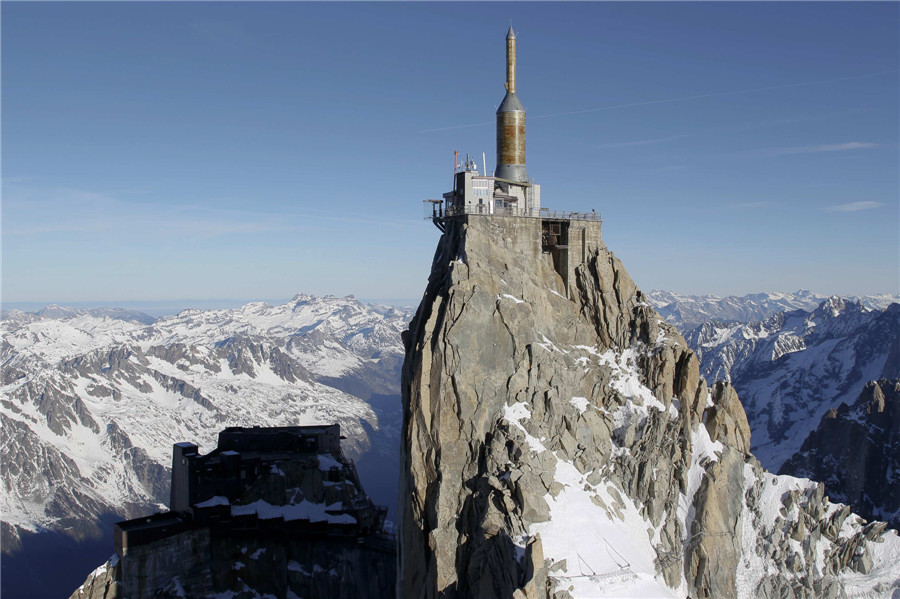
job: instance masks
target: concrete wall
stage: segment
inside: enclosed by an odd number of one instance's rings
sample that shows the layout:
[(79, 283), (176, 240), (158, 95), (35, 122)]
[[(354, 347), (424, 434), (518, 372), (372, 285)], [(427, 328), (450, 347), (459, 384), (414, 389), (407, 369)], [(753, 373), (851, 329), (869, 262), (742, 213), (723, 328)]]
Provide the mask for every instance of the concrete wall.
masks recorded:
[(569, 251), (567, 268), (568, 274), (567, 279), (568, 283), (567, 296), (575, 280), (575, 269), (586, 261), (592, 252), (605, 246), (602, 240), (601, 230), (602, 226), (602, 221), (587, 221), (571, 220), (569, 228)]
[[(463, 221), (489, 227), (490, 237), (497, 245), (536, 260), (543, 260), (555, 270), (551, 254), (543, 253), (541, 247), (542, 225), (543, 219), (538, 218), (522, 217), (466, 215)], [(575, 269), (586, 261), (593, 251), (606, 246), (602, 239), (602, 221), (570, 220), (568, 234), (568, 249), (565, 256), (560, 259), (560, 293), (569, 298), (569, 292), (575, 281)]]
[(198, 457), (198, 445), (182, 442), (173, 445), (172, 478), (170, 497), (170, 510), (183, 513), (189, 512), (192, 500), (191, 491), (194, 481), (193, 470), (194, 462)]
[[(142, 546), (130, 548), (128, 552), (119, 562), (119, 567), (122, 596), (128, 599), (142, 599), (163, 596), (166, 589), (174, 590), (173, 580), (177, 579), (178, 585), (186, 589), (190, 589), (193, 597), (214, 596), (212, 572), (211, 573), (210, 537), (208, 528), (186, 532)], [(169, 596), (177, 596), (173, 593)]]

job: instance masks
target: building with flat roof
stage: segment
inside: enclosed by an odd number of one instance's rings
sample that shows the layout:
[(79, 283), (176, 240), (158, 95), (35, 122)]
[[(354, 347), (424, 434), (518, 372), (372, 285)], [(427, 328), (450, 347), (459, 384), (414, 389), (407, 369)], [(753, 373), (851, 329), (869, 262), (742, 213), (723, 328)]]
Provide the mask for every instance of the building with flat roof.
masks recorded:
[(220, 432), (217, 448), (203, 456), (195, 443), (177, 442), (173, 447), (172, 480), (169, 511), (117, 523), (115, 527), (116, 552), (121, 557), (125, 556), (130, 548), (196, 529), (209, 527), (216, 535), (243, 534), (287, 534), (359, 537), (381, 533), (388, 508), (376, 506), (364, 493), (354, 463), (345, 457), (341, 449), (340, 424), (261, 428), (230, 427)]

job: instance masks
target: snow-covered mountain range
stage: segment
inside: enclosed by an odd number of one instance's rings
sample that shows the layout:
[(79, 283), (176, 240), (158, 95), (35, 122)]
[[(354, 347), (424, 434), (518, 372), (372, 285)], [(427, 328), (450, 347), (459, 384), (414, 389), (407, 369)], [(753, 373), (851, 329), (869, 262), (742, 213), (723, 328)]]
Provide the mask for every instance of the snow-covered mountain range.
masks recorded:
[(397, 393), (402, 350), (400, 335), (411, 315), (410, 310), (362, 304), (353, 298), (298, 296), (283, 305), (252, 303), (233, 310), (188, 310), (162, 320), (123, 310), (79, 310), (52, 306), (37, 313), (5, 312), (0, 352), (3, 442), (3, 551), (16, 550), (20, 535), (27, 531), (57, 531), (78, 538), (103, 534), (102, 516), (133, 517), (154, 511), (167, 502), (172, 443), (188, 440), (198, 443), (204, 453), (213, 448), (219, 431), (228, 426), (273, 426), (339, 422), (348, 438), (343, 444), (349, 456), (356, 459), (398, 438), (396, 428), (382, 435), (382, 424), (367, 400)]
[[(21, 535), (33, 531), (57, 531), (79, 538), (104, 534), (111, 520), (151, 513), (167, 502), (172, 442), (197, 441), (204, 453), (214, 446), (217, 433), (226, 426), (302, 424), (339, 421), (348, 438), (344, 445), (352, 458), (361, 458), (360, 473), (368, 489), (396, 495), (396, 475), (379, 470), (389, 461), (397, 469), (400, 432), (399, 373), (403, 350), (400, 335), (412, 315), (410, 310), (363, 304), (351, 298), (299, 296), (284, 305), (250, 304), (233, 310), (190, 310), (158, 320), (138, 312), (115, 309), (75, 309), (51, 305), (37, 313), (4, 312), (2, 323), (0, 410), (3, 432), (3, 551), (15, 550)], [(754, 452), (772, 472), (793, 454), (828, 410), (853, 401), (867, 380), (900, 375), (900, 305), (888, 306), (897, 296), (867, 296), (860, 303), (803, 292), (792, 294), (756, 294), (738, 298), (692, 297), (656, 291), (649, 298), (675, 325), (710, 318), (684, 335), (702, 360), (702, 372), (709, 381), (722, 378), (733, 382), (749, 418)], [(733, 322), (734, 317), (762, 322)]]
[(145, 324), (152, 324), (158, 319), (143, 312), (115, 307), (79, 308), (50, 304), (35, 312), (28, 312), (14, 309), (2, 311), (2, 319), (23, 323), (51, 319), (66, 319), (78, 316), (94, 316), (100, 318), (106, 317), (117, 320), (130, 321)]
[[(253, 303), (233, 310), (190, 310), (158, 320), (143, 313), (113, 308), (78, 309), (54, 305), (37, 312), (7, 311), (3, 313), (1, 358), (3, 366), (0, 417), (5, 430), (2, 508), (4, 548), (15, 548), (19, 530), (66, 530), (75, 537), (99, 533), (98, 516), (110, 513), (125, 517), (151, 510), (167, 501), (171, 443), (186, 439), (197, 440), (204, 451), (213, 445), (218, 430), (230, 425), (272, 425), (339, 420), (349, 434), (347, 449), (356, 458), (370, 450), (371, 432), (378, 432), (381, 453), (389, 453), (399, 434), (393, 421), (385, 431), (376, 414), (381, 396), (397, 393), (402, 346), (398, 337), (411, 316), (410, 310), (363, 304), (351, 298), (300, 296), (281, 306)], [(776, 314), (758, 323), (706, 323), (684, 332), (700, 358), (706, 380), (729, 379), (739, 392), (750, 420), (755, 454), (773, 471), (795, 452), (826, 411), (854, 399), (868, 379), (900, 376), (900, 351), (897, 347), (900, 305), (882, 312), (896, 295), (862, 297), (860, 303), (826, 298), (817, 309)], [(702, 317), (751, 317), (783, 306), (804, 307), (821, 298), (812, 292), (751, 294), (742, 298), (682, 295), (656, 290), (647, 297), (678, 324)]]
[[(766, 292), (737, 296), (722, 297), (714, 295), (683, 295), (669, 291), (655, 290), (645, 295), (648, 300), (667, 321), (683, 331), (706, 322), (715, 321), (729, 321), (748, 322), (761, 321), (778, 312), (802, 309), (810, 312), (830, 297), (801, 289), (795, 293)], [(863, 296), (848, 296), (843, 299), (853, 302), (860, 301), (867, 308), (879, 310), (886, 308), (890, 303), (900, 302), (900, 295), (879, 294)]]
[(752, 450), (766, 468), (775, 471), (797, 451), (825, 413), (845, 403), (852, 404), (865, 384), (874, 379), (900, 377), (900, 304), (894, 303), (883, 309), (869, 309), (861, 302), (832, 297), (824, 301), (812, 311), (798, 310), (778, 313), (760, 322), (742, 323), (706, 323), (685, 332), (685, 338), (701, 360), (701, 371), (707, 380), (729, 379), (737, 391), (745, 408), (753, 436)]

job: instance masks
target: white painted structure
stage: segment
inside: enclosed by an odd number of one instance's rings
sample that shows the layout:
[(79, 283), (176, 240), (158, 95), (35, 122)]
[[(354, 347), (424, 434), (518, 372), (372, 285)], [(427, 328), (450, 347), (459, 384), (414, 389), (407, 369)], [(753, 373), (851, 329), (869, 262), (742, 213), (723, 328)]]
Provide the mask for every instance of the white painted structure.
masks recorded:
[(540, 211), (540, 185), (533, 183), (521, 183), (510, 181), (480, 173), (474, 162), (467, 159), (465, 165), (456, 169), (453, 190), (443, 194), (445, 214), (507, 214), (523, 216), (537, 216)]

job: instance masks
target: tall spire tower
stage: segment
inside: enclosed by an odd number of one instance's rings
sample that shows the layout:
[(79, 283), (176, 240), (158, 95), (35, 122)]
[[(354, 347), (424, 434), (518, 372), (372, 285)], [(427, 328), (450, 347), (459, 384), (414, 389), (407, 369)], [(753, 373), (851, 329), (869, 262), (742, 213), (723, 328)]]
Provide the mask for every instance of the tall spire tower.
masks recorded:
[(516, 94), (516, 34), (511, 25), (506, 38), (507, 46), (506, 95), (496, 113), (497, 133), (497, 167), (495, 171), (495, 177), (518, 183), (529, 183), (525, 162), (525, 109)]

